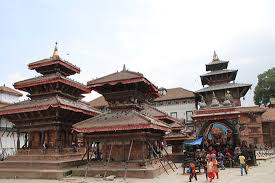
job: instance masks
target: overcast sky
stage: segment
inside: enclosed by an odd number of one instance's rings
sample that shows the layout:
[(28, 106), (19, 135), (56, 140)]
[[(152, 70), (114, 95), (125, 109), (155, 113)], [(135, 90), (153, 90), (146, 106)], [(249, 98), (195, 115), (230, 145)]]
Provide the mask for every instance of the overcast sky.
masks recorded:
[[(127, 69), (143, 73), (148, 79), (159, 87), (181, 87), (195, 91), (202, 88), (199, 75), (205, 74), (205, 64), (211, 61), (214, 49), (222, 60), (230, 60), (229, 69), (239, 69), (236, 82), (253, 84), (253, 89), (257, 82), (257, 75), (275, 66), (275, 0), (257, 0), (170, 0), (165, 1), (157, 0), (86, 0), (38, 0), (28, 1), (0, 0), (0, 61), (1, 65), (0, 84), (12, 85), (13, 82), (39, 75), (27, 69), (28, 63), (51, 56), (54, 46), (54, 42), (57, 40), (60, 54), (63, 58), (78, 66), (82, 69), (81, 74), (72, 77), (83, 83), (87, 81), (122, 69), (124, 63)], [(245, 98), (244, 105), (253, 105), (253, 91), (250, 90)], [(86, 100), (91, 100), (95, 95), (87, 96)]]

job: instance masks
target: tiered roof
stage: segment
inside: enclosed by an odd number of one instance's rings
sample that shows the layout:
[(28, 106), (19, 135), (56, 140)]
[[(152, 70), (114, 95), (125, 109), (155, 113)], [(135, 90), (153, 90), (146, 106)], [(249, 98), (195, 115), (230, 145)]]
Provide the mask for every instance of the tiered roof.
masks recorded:
[(224, 61), (220, 60), (215, 51), (214, 52), (213, 58), (212, 62), (211, 62), (207, 64), (206, 65), (206, 71), (213, 71), (226, 69), (228, 66), (229, 61)]
[(81, 94), (90, 93), (90, 89), (87, 86), (75, 81), (68, 78), (65, 76), (71, 75), (75, 73), (79, 73), (80, 69), (70, 63), (63, 60), (59, 57), (58, 52), (57, 45), (55, 48), (52, 57), (48, 59), (45, 59), (29, 64), (29, 68), (33, 69), (42, 74), (43, 75), (37, 77), (17, 82), (14, 85), (15, 88), (28, 92), (31, 100), (26, 100), (21, 102), (6, 106), (1, 108), (0, 115), (7, 115), (28, 112), (32, 112), (36, 111), (47, 110), (51, 108), (59, 108), (64, 109), (69, 111), (73, 111), (76, 116), (80, 113), (84, 114), (87, 116), (93, 116), (99, 113), (98, 111), (94, 109), (88, 104), (79, 100), (83, 97)]
[[(103, 95), (103, 96), (109, 104), (112, 103), (112, 108), (107, 112), (97, 116), (78, 123), (72, 126), (76, 131), (89, 133), (98, 132), (130, 131), (135, 130), (144, 130), (148, 129), (161, 131), (163, 132), (170, 131), (170, 127), (165, 123), (152, 116), (158, 114), (164, 115), (159, 111), (154, 110), (150, 107), (145, 104), (147, 99), (153, 97), (158, 97), (158, 88), (154, 85), (148, 80), (140, 73), (129, 71), (124, 66), (122, 71), (114, 73), (108, 75), (88, 82), (87, 84), (90, 89), (94, 90)], [(137, 105), (140, 107), (133, 107)], [(128, 96), (130, 92), (132, 94)]]
[(66, 76), (72, 75), (78, 73), (80, 73), (80, 68), (60, 58), (59, 53), (58, 55), (57, 42), (52, 56), (52, 57), (36, 61), (29, 64), (28, 66), (30, 70), (36, 70), (36, 72), (43, 74), (48, 74), (57, 72), (61, 73)]
[(98, 111), (90, 107), (88, 103), (77, 101), (73, 101), (62, 97), (56, 96), (52, 96), (54, 97), (50, 97), (41, 99), (35, 99), (22, 101), (11, 105), (6, 106), (1, 108), (0, 112), (0, 116), (3, 115), (20, 113), (44, 110), (48, 110), (50, 108), (59, 108), (69, 110), (86, 114), (93, 115), (93, 116), (99, 113)]
[(241, 97), (245, 96), (245, 95), (252, 85), (250, 84), (233, 83), (223, 83), (223, 84), (208, 86), (209, 87), (205, 87), (195, 92), (199, 93), (210, 92), (221, 90), (225, 90), (233, 88), (240, 88), (240, 95)]
[(4, 85), (5, 86), (0, 86), (0, 93), (3, 93), (19, 97), (23, 96), (23, 94), (19, 92), (14, 89), (7, 87)]
[(240, 89), (238, 90), (234, 90), (234, 92), (240, 92), (235, 96), (244, 97), (249, 89), (252, 85), (250, 84), (246, 84), (236, 83), (234, 82), (237, 74), (238, 70), (231, 70), (227, 69), (229, 61), (221, 61), (217, 55), (215, 51), (214, 52), (212, 63), (206, 64), (206, 71), (211, 71), (207, 73), (200, 76), (201, 78), (202, 85), (210, 85), (208, 86), (203, 88), (195, 92), (203, 96), (212, 95), (213, 95), (213, 92), (219, 91), (223, 91), (223, 93), (225, 93), (233, 89)]
[(72, 75), (76, 73), (80, 73), (80, 69), (72, 64), (66, 61), (62, 60), (58, 54), (58, 50), (56, 45), (52, 56), (49, 58), (37, 61), (29, 64), (29, 69), (34, 70), (43, 75), (37, 77), (21, 81), (15, 83), (14, 86), (16, 88), (30, 93), (29, 97), (33, 98), (34, 97), (49, 95), (60, 95), (64, 96), (69, 97), (74, 100), (78, 100), (84, 97), (81, 95), (84, 94), (91, 93), (87, 86), (68, 78), (67, 76)]
[(87, 86), (76, 81), (72, 80), (57, 72), (57, 73), (48, 74), (48, 75), (39, 76), (34, 78), (28, 79), (21, 81), (15, 83), (14, 86), (17, 90), (18, 89), (28, 92), (31, 92), (31, 90), (29, 90), (29, 87), (35, 86), (39, 86), (51, 83), (61, 83), (67, 85), (71, 86), (69, 87), (77, 88), (82, 94), (90, 93), (90, 90), (86, 87)]
[(73, 127), (76, 131), (81, 132), (91, 133), (92, 132), (99, 132), (118, 131), (148, 129), (152, 129), (164, 131), (168, 131), (171, 129), (170, 128), (167, 124), (152, 117), (145, 115), (134, 110), (130, 110), (132, 111), (116, 111), (105, 113), (83, 121), (73, 125)]

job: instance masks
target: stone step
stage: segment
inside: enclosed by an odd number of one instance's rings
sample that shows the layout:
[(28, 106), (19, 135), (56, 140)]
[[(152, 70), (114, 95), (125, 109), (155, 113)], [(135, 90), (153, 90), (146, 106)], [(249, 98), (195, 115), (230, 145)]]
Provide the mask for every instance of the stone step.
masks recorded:
[(17, 169), (19, 168), (10, 169), (0, 168), (0, 178), (3, 179), (12, 179), (16, 178), (33, 179), (57, 179), (59, 180), (67, 176), (72, 174), (72, 172), (70, 169), (64, 170), (51, 170), (45, 169), (41, 170), (33, 169)]
[(56, 169), (58, 170), (70, 167), (82, 165), (86, 162), (85, 161), (77, 160), (58, 161), (27, 161), (29, 160), (23, 161), (24, 160), (18, 161), (14, 161), (10, 160), (8, 161), (4, 161), (0, 162), (0, 170), (1, 168), (8, 169), (35, 169), (39, 170), (46, 169), (52, 170), (50, 169)]
[(59, 154), (56, 155), (40, 154), (41, 155), (37, 154), (26, 155), (24, 154), (15, 154), (17, 155), (7, 157), (6, 161), (7, 160), (57, 160), (74, 159), (80, 159), (84, 156), (83, 155), (82, 153), (76, 153), (74, 154), (63, 154), (65, 155)]

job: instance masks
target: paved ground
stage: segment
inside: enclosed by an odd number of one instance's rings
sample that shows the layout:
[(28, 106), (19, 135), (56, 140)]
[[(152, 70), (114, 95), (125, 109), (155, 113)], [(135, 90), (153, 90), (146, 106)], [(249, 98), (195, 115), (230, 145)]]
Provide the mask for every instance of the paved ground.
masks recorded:
[[(250, 168), (248, 174), (249, 175), (240, 176), (240, 170), (236, 168), (220, 171), (220, 180), (214, 180), (213, 183), (275, 183), (275, 157), (274, 159), (258, 162), (260, 166)], [(128, 183), (184, 183), (188, 182), (188, 175), (182, 175), (182, 169), (179, 169), (178, 172), (174, 172), (170, 171), (170, 175), (163, 174), (160, 176), (153, 179), (135, 179), (131, 178), (127, 179)], [(17, 179), (19, 180), (13, 179), (0, 179), (0, 183), (90, 183), (97, 182), (99, 183), (108, 182), (101, 179), (89, 178), (85, 179), (76, 177), (71, 177), (61, 180), (27, 180)], [(208, 183), (205, 179), (205, 175), (198, 175), (198, 181), (193, 181), (191, 182), (204, 183)], [(121, 183), (125, 182), (119, 178), (112, 181), (115, 183)]]

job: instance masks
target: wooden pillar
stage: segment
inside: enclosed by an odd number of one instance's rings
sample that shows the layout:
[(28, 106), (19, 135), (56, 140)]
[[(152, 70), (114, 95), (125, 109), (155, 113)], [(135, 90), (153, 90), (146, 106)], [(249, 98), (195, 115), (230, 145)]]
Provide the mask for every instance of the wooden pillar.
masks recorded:
[(143, 139), (142, 141), (142, 157), (143, 163), (145, 161), (144, 152), (144, 144), (145, 146)]
[(21, 148), (20, 147), (20, 134), (21, 133), (17, 132), (17, 149)]
[(87, 160), (89, 163), (90, 151), (90, 145), (88, 137), (86, 140), (87, 154)]
[(29, 132), (29, 137), (28, 142), (29, 140), (28, 144), (28, 147), (31, 148), (32, 146), (33, 132)]
[(45, 131), (41, 131), (40, 134), (41, 134), (40, 145), (42, 149), (43, 147), (43, 146), (45, 139)]
[(48, 147), (50, 147), (49, 143), (50, 145), (50, 131), (48, 130), (46, 131), (47, 137), (47, 143)]
[(24, 138), (24, 148), (27, 148), (28, 147), (27, 143), (28, 139), (27, 140), (28, 133), (25, 133)]

